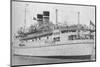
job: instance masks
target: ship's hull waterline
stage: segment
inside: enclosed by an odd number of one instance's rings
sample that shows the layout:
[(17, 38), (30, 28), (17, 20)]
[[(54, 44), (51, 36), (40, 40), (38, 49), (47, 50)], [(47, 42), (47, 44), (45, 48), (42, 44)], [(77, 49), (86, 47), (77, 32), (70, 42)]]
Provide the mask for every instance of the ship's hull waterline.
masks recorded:
[(79, 56), (79, 58), (82, 58), (80, 56), (84, 56), (88, 57), (92, 55), (94, 46), (94, 43), (85, 43), (83, 44), (77, 44), (63, 45), (53, 46), (41, 47), (33, 48), (35, 47), (21, 48), (14, 48), (14, 55), (30, 56), (35, 56), (39, 57), (37, 56), (42, 57), (60, 57), (58, 56), (63, 57), (67, 56), (70, 57)]

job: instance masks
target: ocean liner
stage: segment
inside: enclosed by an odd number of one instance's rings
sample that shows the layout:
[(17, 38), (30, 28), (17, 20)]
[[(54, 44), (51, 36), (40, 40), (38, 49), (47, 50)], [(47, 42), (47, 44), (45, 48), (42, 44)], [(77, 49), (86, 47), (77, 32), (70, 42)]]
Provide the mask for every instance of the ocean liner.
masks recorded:
[(89, 25), (93, 27), (91, 28), (88, 26), (80, 24), (79, 15), (80, 17), (80, 12), (77, 13), (78, 18), (78, 22), (75, 26), (75, 24), (68, 26), (70, 25), (61, 25), (57, 24), (58, 21), (57, 20), (58, 19), (57, 16), (58, 10), (56, 9), (56, 24), (54, 24), (49, 20), (50, 18), (50, 12), (48, 11), (43, 11), (43, 14), (37, 14), (37, 18), (32, 18), (38, 22), (38, 25), (31, 25), (27, 30), (25, 27), (21, 27), (20, 31), (19, 29), (17, 35), (15, 36), (16, 40), (13, 44), (14, 51), (14, 55), (30, 56), (45, 57), (62, 57), (66, 56), (67, 57), (72, 57), (70, 58), (75, 57), (73, 58), (78, 57), (90, 57), (92, 55), (94, 47), (95, 41), (95, 26), (92, 22), (91, 20)]

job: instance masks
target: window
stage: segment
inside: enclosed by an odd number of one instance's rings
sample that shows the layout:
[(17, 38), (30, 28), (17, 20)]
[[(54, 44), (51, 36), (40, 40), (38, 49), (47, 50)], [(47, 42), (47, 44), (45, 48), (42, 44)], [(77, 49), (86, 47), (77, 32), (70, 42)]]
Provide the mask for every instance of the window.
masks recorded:
[(25, 46), (25, 44), (19, 44), (19, 46)]
[(75, 35), (70, 35), (69, 38), (69, 40), (75, 40), (77, 36)]
[(90, 39), (94, 39), (94, 35), (90, 35)]
[(69, 38), (69, 40), (73, 40), (73, 35), (71, 35), (67, 38)]
[(69, 32), (67, 31), (69, 30), (63, 30), (60, 32), (65, 33)]
[(54, 37), (54, 39), (53, 37), (54, 41), (60, 41), (60, 37)]

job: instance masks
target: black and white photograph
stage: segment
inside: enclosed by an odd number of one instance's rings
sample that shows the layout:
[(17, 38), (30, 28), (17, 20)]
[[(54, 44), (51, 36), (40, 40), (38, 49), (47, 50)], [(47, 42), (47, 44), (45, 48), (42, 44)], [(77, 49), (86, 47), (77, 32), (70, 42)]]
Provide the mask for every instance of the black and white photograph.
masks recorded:
[(36, 65), (51, 64), (66, 63), (83, 62), (87, 62), (96, 61), (96, 16), (96, 6), (94, 5), (86, 5), (76, 4), (56, 3), (42, 2), (28, 1), (12, 0), (11, 3), (11, 66), (17, 66)]

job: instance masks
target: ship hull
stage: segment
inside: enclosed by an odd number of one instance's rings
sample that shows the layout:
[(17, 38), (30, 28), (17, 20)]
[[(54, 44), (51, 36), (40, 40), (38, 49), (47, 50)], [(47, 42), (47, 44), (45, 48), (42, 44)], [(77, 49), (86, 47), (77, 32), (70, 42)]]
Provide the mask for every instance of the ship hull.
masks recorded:
[(77, 58), (74, 56), (78, 56), (78, 59), (80, 57), (81, 58), (83, 56), (87, 57), (87, 58), (91, 56), (93, 52), (93, 45), (95, 44), (91, 43), (87, 43), (81, 44), (83, 43), (80, 43), (76, 44), (68, 44), (70, 45), (66, 44), (62, 45), (51, 46), (37, 47), (33, 47), (19, 48), (14, 48), (14, 53), (15, 55), (30, 56), (45, 57), (47, 57), (56, 58), (54, 57), (58, 58), (56, 57), (60, 58), (58, 57), (62, 58), (60, 57), (65, 58), (63, 57), (68, 56), (70, 59), (70, 57), (73, 58)]

